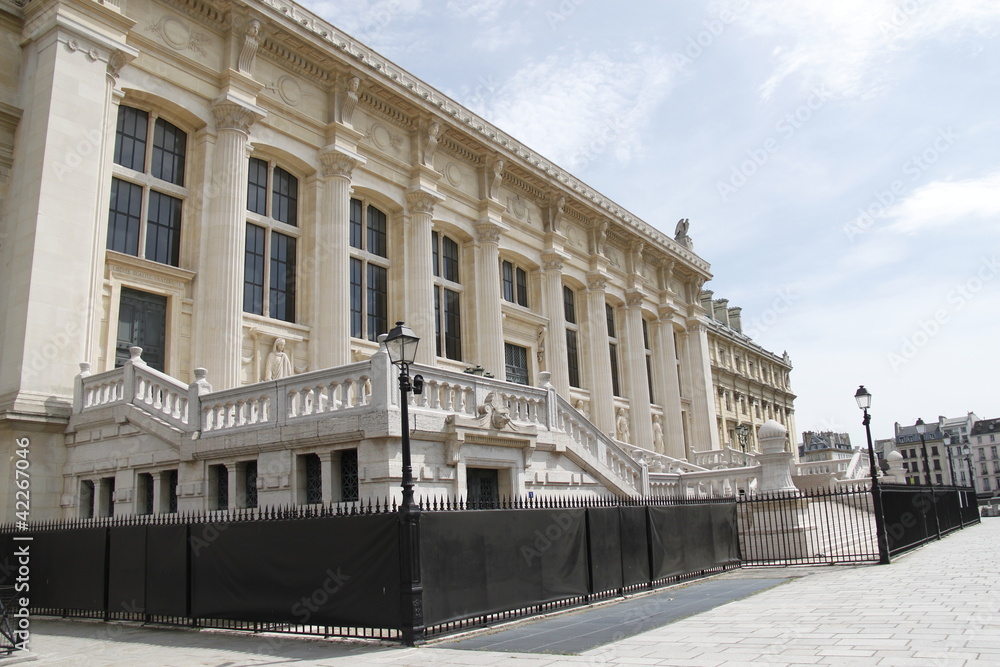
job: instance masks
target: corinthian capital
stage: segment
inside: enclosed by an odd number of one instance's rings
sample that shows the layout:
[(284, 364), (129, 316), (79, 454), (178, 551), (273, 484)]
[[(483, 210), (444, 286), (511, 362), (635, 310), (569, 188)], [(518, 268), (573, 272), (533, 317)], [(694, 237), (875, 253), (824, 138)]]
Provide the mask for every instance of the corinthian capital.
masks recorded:
[(220, 131), (227, 130), (234, 130), (249, 134), (250, 126), (255, 122), (257, 114), (250, 108), (232, 101), (223, 101), (215, 104), (212, 108), (216, 129)]
[(502, 231), (500, 227), (492, 223), (487, 222), (483, 222), (475, 225), (477, 243), (489, 243), (498, 244)]
[(352, 177), (353, 169), (359, 166), (360, 162), (355, 158), (340, 152), (328, 149), (325, 149), (318, 154), (323, 168), (323, 175), (326, 177), (344, 177), (348, 179)]
[(419, 213), (431, 215), (433, 214), (435, 204), (442, 198), (432, 193), (420, 191), (406, 193), (407, 206), (411, 213)]

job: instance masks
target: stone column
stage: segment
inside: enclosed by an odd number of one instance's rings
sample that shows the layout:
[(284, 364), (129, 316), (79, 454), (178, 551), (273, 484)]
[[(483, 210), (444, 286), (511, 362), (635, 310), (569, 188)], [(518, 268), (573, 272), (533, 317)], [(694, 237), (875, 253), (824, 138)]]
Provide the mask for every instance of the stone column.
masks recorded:
[(626, 354), (628, 369), (628, 393), (630, 405), (632, 444), (653, 451), (652, 417), (647, 377), (645, 349), (643, 336), (641, 307), (644, 299), (642, 293), (636, 290), (630, 290), (626, 295), (627, 302), (625, 323), (626, 327)]
[(350, 321), (349, 238), (350, 188), (353, 169), (365, 162), (358, 156), (349, 154), (331, 145), (322, 150), (319, 155), (323, 168), (323, 196), (321, 208), (322, 214), (315, 227), (315, 287), (316, 303), (313, 311), (315, 315), (311, 339), (313, 348), (312, 356), (316, 370), (350, 364)]
[(544, 300), (548, 322), (548, 326), (545, 342), (545, 368), (551, 375), (551, 382), (557, 392), (568, 401), (570, 396), (570, 387), (567, 360), (566, 327), (563, 297), (562, 272), (565, 256), (557, 251), (549, 249), (543, 253), (543, 280)]
[(690, 383), (692, 419), (691, 446), (694, 451), (716, 450), (720, 447), (714, 403), (711, 370), (708, 352), (707, 327), (699, 320), (689, 320), (685, 349), (687, 356), (687, 366)]
[(476, 342), (478, 353), (477, 362), (498, 378), (505, 379), (505, 364), (499, 266), (499, 240), (503, 229), (500, 225), (490, 221), (481, 221), (476, 226), (475, 258)]
[(244, 260), (245, 245), (249, 128), (259, 115), (254, 108), (233, 98), (223, 98), (214, 103), (213, 110), (217, 133), (211, 169), (213, 176), (207, 215), (202, 220), (202, 255), (205, 259), (199, 275), (199, 341), (196, 364), (206, 368), (217, 390), (231, 388), (239, 383), (241, 364), (240, 356), (242, 329)]
[(435, 204), (443, 198), (435, 192), (419, 189), (410, 190), (406, 194), (409, 222), (406, 232), (405, 289), (404, 317), (406, 322), (424, 342), (417, 347), (416, 362), (432, 366), (436, 358), (435, 334), (436, 330), (433, 285), (432, 246), (432, 217)]
[(678, 364), (672, 314), (669, 310), (661, 315), (657, 328), (654, 350), (654, 361), (660, 371), (660, 381), (657, 385), (657, 389), (661, 394), (660, 402), (664, 412), (664, 433), (665, 449), (664, 454), (676, 458), (683, 458), (687, 456), (685, 447)]
[(590, 272), (588, 276), (588, 288), (586, 292), (587, 317), (585, 325), (585, 333), (588, 343), (584, 362), (588, 371), (587, 375), (590, 380), (591, 392), (590, 419), (600, 430), (616, 438), (615, 413), (605, 309), (607, 278), (600, 272)]

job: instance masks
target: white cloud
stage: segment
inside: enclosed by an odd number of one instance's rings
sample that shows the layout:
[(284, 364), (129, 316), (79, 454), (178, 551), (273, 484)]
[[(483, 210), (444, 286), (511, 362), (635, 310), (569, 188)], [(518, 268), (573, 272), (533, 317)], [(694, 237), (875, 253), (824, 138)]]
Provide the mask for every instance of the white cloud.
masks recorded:
[(666, 55), (642, 50), (621, 55), (597, 52), (578, 52), (557, 54), (525, 66), (488, 97), (471, 103), (472, 108), (534, 149), (568, 169), (580, 170), (595, 159), (612, 156), (620, 163), (625, 164), (640, 150), (643, 134), (658, 106), (666, 96), (675, 81), (677, 71), (672, 59)]
[(761, 94), (768, 100), (785, 80), (798, 79), (803, 88), (822, 84), (841, 97), (866, 97), (876, 93), (888, 82), (888, 65), (896, 55), (924, 40), (959, 41), (971, 32), (985, 36), (996, 34), (1000, 23), (1000, 4), (993, 0), (840, 0), (836, 2), (817, 2), (813, 0), (757, 0), (748, 5), (746, 0), (730, 0), (728, 4), (750, 32), (782, 40), (782, 45), (774, 48), (775, 69), (761, 87)]
[(901, 233), (912, 233), (928, 229), (945, 227), (983, 220), (991, 220), (991, 227), (995, 228), (1000, 215), (1000, 170), (978, 179), (959, 181), (935, 181), (917, 189), (912, 194), (889, 209), (886, 214), (887, 218), (894, 221), (889, 230)]

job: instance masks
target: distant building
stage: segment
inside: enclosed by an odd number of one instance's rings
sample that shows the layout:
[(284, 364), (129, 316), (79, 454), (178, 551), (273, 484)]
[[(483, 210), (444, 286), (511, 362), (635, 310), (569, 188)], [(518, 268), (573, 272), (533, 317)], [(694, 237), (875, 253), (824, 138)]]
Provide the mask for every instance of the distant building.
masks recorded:
[(801, 463), (852, 458), (855, 450), (851, 445), (849, 433), (835, 433), (830, 431), (822, 432), (805, 431), (803, 435), (802, 444), (799, 445), (799, 455)]
[[(790, 387), (791, 361), (787, 352), (780, 356), (761, 347), (742, 331), (741, 307), (730, 307), (728, 299), (713, 299), (713, 292), (705, 289), (701, 294), (701, 304), (709, 317), (708, 338), (719, 440), (722, 446), (742, 450), (738, 429), (742, 424), (749, 428), (747, 452), (759, 451), (757, 432), (762, 424), (769, 419), (774, 419), (787, 428), (789, 433), (795, 433), (794, 410), (793, 404), (795, 396)], [(789, 443), (787, 450), (795, 453), (794, 447)]]
[(904, 469), (907, 473), (907, 484), (927, 484), (927, 466), (930, 466), (930, 483), (935, 484), (968, 484), (967, 475), (963, 468), (962, 445), (969, 444), (970, 434), (977, 419), (975, 413), (969, 412), (965, 416), (957, 418), (938, 417), (936, 421), (927, 421), (924, 439), (927, 451), (927, 459), (925, 463), (920, 436), (913, 425), (905, 426), (895, 423), (895, 446), (904, 458)]
[(1000, 455), (998, 455), (998, 445), (1000, 445), (1000, 417), (983, 420), (977, 420), (970, 430), (970, 461), (963, 461), (963, 471), (960, 480), (964, 478), (969, 465), (973, 466), (976, 491), (980, 497), (1000, 496)]

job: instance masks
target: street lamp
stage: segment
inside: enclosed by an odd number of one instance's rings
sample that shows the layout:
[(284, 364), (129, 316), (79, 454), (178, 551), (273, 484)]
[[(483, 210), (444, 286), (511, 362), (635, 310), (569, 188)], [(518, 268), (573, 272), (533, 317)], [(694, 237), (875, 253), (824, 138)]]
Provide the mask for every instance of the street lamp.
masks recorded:
[(939, 540), (941, 536), (940, 522), (937, 505), (937, 499), (934, 495), (931, 483), (931, 475), (928, 456), (925, 439), (926, 425), (921, 418), (918, 418), (915, 424), (915, 428), (920, 437), (922, 449), (922, 455), (924, 460), (926, 481), (933, 505), (936, 531)]
[(401, 609), (403, 616), (403, 641), (411, 646), (423, 641), (424, 630), (421, 573), (419, 546), (419, 528), (420, 508), (414, 501), (409, 429), (408, 394), (412, 391), (417, 394), (422, 392), (423, 378), (418, 375), (414, 377), (412, 385), (409, 374), (409, 366), (414, 362), (419, 339), (410, 328), (400, 321), (385, 337), (384, 342), (391, 362), (400, 368), (399, 383), (401, 406), (401, 433), (403, 463), (402, 478), (402, 503), (399, 509), (401, 524)]
[(951, 437), (947, 435), (943, 435), (943, 445), (946, 450), (948, 458), (950, 478), (950, 482), (952, 486), (957, 486), (951, 448)]
[(747, 450), (749, 434), (749, 427), (745, 424), (741, 424), (735, 429), (737, 434), (743, 453), (746, 454)]
[(971, 457), (971, 450), (969, 444), (965, 443), (962, 447), (962, 453), (969, 469), (969, 486), (975, 490), (974, 472)]
[(876, 527), (876, 533), (880, 558), (880, 564), (890, 564), (889, 551), (887, 542), (881, 493), (870, 428), (870, 417), (868, 410), (871, 405), (871, 394), (861, 385), (855, 394), (855, 398), (859, 407), (864, 413), (863, 421), (866, 431), (870, 469), (870, 474), (872, 479), (871, 490), (873, 499)]
[(931, 479), (931, 475), (928, 456), (925, 439), (926, 425), (921, 418), (918, 418), (915, 424), (915, 428), (920, 437), (925, 468), (925, 477), (928, 488), (932, 485)]

